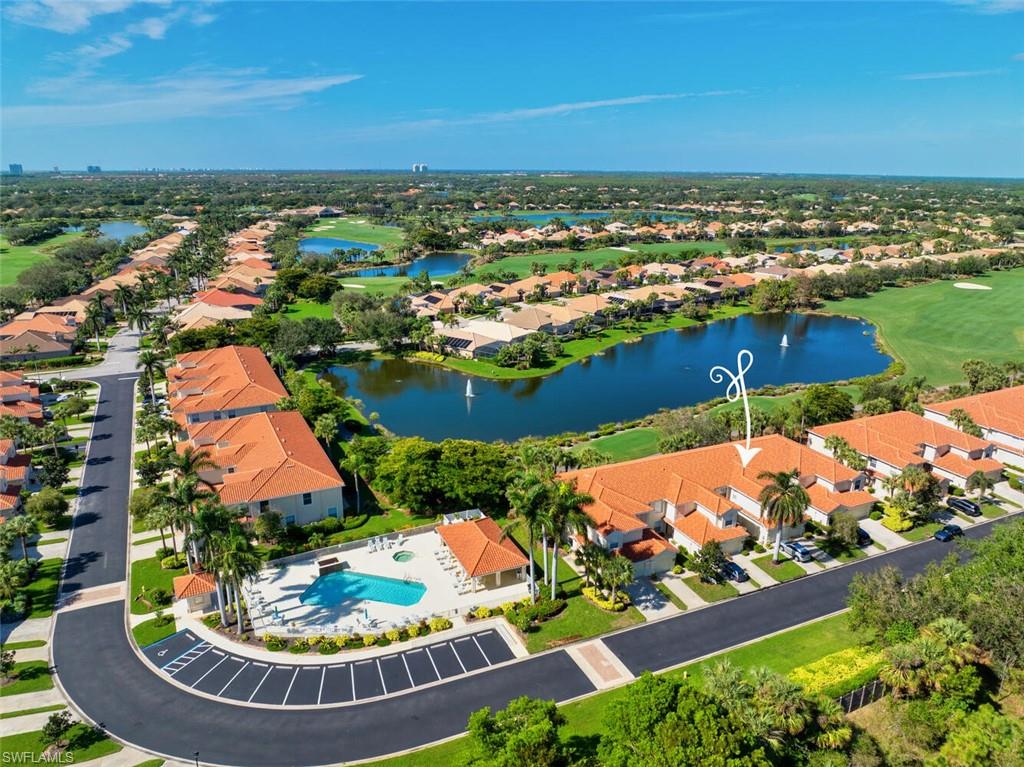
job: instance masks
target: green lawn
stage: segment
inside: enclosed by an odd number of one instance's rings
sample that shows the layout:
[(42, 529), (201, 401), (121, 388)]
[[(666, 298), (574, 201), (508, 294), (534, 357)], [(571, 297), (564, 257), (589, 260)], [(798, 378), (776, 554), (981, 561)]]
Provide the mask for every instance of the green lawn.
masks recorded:
[(45, 640), (29, 640), (27, 641), (8, 643), (0, 645), (3, 650), (10, 650), (14, 651), (22, 649), (30, 649), (42, 647), (46, 645)]
[[(119, 752), (123, 747), (102, 733), (83, 723), (80, 722), (73, 726), (66, 737), (69, 744), (62, 757), (62, 764), (77, 764)], [(4, 754), (20, 754), (24, 752), (34, 755), (25, 763), (39, 763), (47, 745), (43, 738), (41, 730), (13, 735), (5, 736), (3, 746)]]
[[(802, 390), (791, 393), (777, 396), (765, 396), (757, 395), (748, 397), (748, 401), (751, 406), (755, 406), (771, 414), (779, 409), (787, 407), (794, 401), (804, 396)], [(738, 400), (734, 402), (723, 403), (712, 408), (707, 412), (712, 413), (722, 412), (742, 408), (742, 401)], [(845, 385), (838, 388), (849, 394), (855, 402), (859, 400), (860, 392), (860, 387), (856, 385)]]
[(14, 663), (13, 681), (0, 687), (0, 697), (5, 697), (48, 690), (53, 687), (52, 673), (46, 660), (33, 660)]
[[(483, 359), (465, 359), (458, 357), (446, 357), (442, 365), (464, 373), (495, 379), (518, 379), (545, 376), (615, 345), (653, 333), (693, 326), (701, 323), (676, 313), (657, 315), (651, 319), (637, 322), (634, 329), (617, 326), (603, 329), (592, 337), (563, 341), (563, 352), (554, 362), (545, 367), (523, 370), (501, 367), (493, 362)], [(750, 306), (745, 305), (719, 307), (712, 311), (709, 321), (734, 317), (751, 312)]]
[(678, 596), (661, 581), (658, 581), (654, 583), (655, 588), (673, 604), (677, 608), (681, 611), (685, 611), (687, 607)]
[(56, 557), (39, 561), (33, 580), (26, 588), (31, 600), (31, 607), (28, 618), (32, 619), (49, 617), (53, 612), (58, 590), (58, 581), (64, 560)]
[(0, 713), (0, 720), (4, 719), (8, 719), (35, 714), (52, 712), (62, 710), (67, 707), (62, 704), (53, 704), (55, 705), (44, 706), (26, 709), (6, 711)]
[(344, 521), (344, 530), (329, 536), (329, 545), (337, 544), (379, 535), (384, 535), (408, 528), (429, 524), (435, 521), (435, 516), (408, 514), (397, 508), (381, 510), (377, 513), (368, 513), (367, 493), (364, 489), (364, 513), (347, 515)]
[(933, 521), (929, 521), (915, 527), (908, 531), (900, 533), (904, 538), (910, 541), (915, 542), (921, 541), (932, 537), (935, 532), (944, 526), (944, 523)]
[[(155, 589), (162, 589), (173, 594), (173, 578), (180, 575), (187, 573), (187, 569), (183, 567), (179, 569), (169, 570), (161, 570), (159, 558), (153, 557), (133, 562), (131, 566), (131, 613), (141, 615), (153, 611), (142, 601), (137, 599), (144, 586), (147, 591)], [(164, 606), (165, 610), (170, 606)]]
[(369, 277), (343, 276), (341, 280), (345, 290), (365, 290), (372, 293), (377, 293), (387, 296), (397, 295), (401, 288), (409, 283), (409, 278), (397, 276)]
[(398, 227), (383, 226), (370, 223), (364, 217), (352, 217), (325, 219), (319, 219), (302, 232), (304, 237), (315, 237), (336, 238), (387, 246), (399, 245), (404, 240), (404, 231)]
[[(865, 641), (867, 636), (849, 626), (846, 615), (838, 615), (779, 634), (667, 673), (669, 678), (688, 679), (699, 685), (704, 666), (723, 658), (742, 668), (749, 669), (763, 666), (781, 674), (787, 674), (796, 668)], [(561, 707), (566, 723), (562, 729), (563, 740), (578, 739), (581, 744), (593, 743), (605, 728), (604, 712), (611, 703), (623, 697), (623, 688), (616, 688)], [(464, 765), (475, 755), (475, 746), (469, 738), (464, 737), (391, 759), (371, 763), (366, 767), (432, 767), (437, 764)]]
[(82, 236), (82, 232), (72, 232), (58, 235), (43, 242), (31, 245), (12, 246), (4, 236), (0, 234), (0, 285), (8, 285), (14, 283), (20, 273), (30, 266), (41, 261), (49, 258), (56, 249)]
[(889, 288), (868, 297), (827, 302), (823, 311), (862, 317), (877, 325), (884, 348), (905, 363), (907, 376), (924, 376), (931, 385), (949, 384), (963, 380), (960, 366), (963, 361), (972, 358), (998, 363), (1020, 358), (1020, 349), (1024, 342), (1024, 325), (1020, 320), (1020, 308), (1024, 303), (1024, 271), (1013, 270), (992, 273), (965, 281), (988, 286), (992, 290), (967, 290), (955, 288), (952, 280), (905, 288)]
[[(132, 545), (135, 546), (147, 544), (155, 542), (162, 540), (158, 534), (154, 536), (142, 539), (133, 541)], [(165, 536), (165, 542), (167, 539)]]
[(783, 582), (796, 579), (807, 574), (798, 564), (783, 556), (780, 557), (780, 561), (777, 565), (773, 563), (771, 554), (751, 559), (751, 561), (757, 566), (778, 581)]
[(175, 621), (172, 616), (166, 623), (158, 624), (162, 619), (154, 618), (145, 621), (137, 625), (132, 628), (132, 633), (139, 647), (143, 648), (174, 634), (177, 630)]
[(162, 767), (165, 763), (165, 761), (161, 759), (152, 759), (137, 764), (132, 767)]
[(656, 429), (648, 427), (639, 427), (581, 443), (573, 448), (592, 447), (615, 462), (635, 459), (652, 455), (658, 452), (658, 445), (661, 435)]
[(867, 555), (864, 550), (856, 546), (846, 546), (829, 539), (824, 539), (816, 541), (819, 548), (824, 552), (836, 560), (843, 563), (850, 562), (866, 557)]
[(532, 264), (537, 263), (545, 264), (547, 273), (558, 271), (558, 264), (568, 264), (574, 257), (580, 265), (584, 261), (592, 262), (595, 269), (616, 263), (626, 253), (619, 251), (603, 249), (590, 251), (559, 251), (507, 256), (486, 264), (474, 269), (474, 275), (484, 273), (513, 273), (519, 278), (526, 277), (532, 274)]
[(330, 303), (318, 303), (305, 300), (301, 300), (285, 306), (282, 314), (287, 318), (293, 320), (300, 320), (310, 317), (314, 317), (322, 319), (333, 319), (333, 311)]
[(68, 539), (65, 537), (57, 537), (59, 538), (40, 539), (34, 543), (35, 547), (49, 545), (66, 542)]
[(981, 504), (981, 512), (985, 518), (997, 518), (1007, 514), (1006, 510), (997, 505), (989, 503)]
[(693, 590), (696, 594), (707, 602), (715, 602), (737, 596), (739, 593), (733, 585), (727, 582), (715, 583), (707, 583), (701, 580), (700, 576), (695, 575), (683, 579), (683, 582)]

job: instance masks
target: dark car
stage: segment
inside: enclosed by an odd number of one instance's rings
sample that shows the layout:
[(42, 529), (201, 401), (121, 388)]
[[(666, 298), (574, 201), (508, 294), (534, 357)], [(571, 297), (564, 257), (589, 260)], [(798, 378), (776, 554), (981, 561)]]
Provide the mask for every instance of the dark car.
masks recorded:
[(861, 547), (870, 546), (873, 542), (873, 540), (869, 533), (859, 526), (857, 529), (857, 545)]
[(947, 500), (947, 507), (954, 511), (958, 511), (969, 517), (980, 517), (982, 514), (980, 507), (977, 503), (963, 498), (954, 497)]
[(798, 542), (791, 541), (782, 543), (781, 550), (793, 559), (799, 562), (809, 562), (813, 561), (813, 557), (808, 549)]
[(722, 576), (728, 580), (738, 582), (745, 582), (749, 580), (749, 575), (741, 566), (734, 562), (728, 561), (722, 565), (721, 570)]
[(950, 542), (956, 537), (963, 535), (963, 529), (957, 525), (951, 524), (943, 527), (935, 532), (933, 537), (939, 541), (946, 542)]

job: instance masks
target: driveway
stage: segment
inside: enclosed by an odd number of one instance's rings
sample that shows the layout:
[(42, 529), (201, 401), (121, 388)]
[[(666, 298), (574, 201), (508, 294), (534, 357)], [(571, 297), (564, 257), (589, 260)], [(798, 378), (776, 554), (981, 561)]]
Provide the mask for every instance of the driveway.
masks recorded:
[(860, 521), (860, 526), (877, 542), (884, 546), (886, 550), (890, 550), (908, 545), (908, 541), (898, 534), (883, 526), (880, 521), (873, 520), (868, 517)]

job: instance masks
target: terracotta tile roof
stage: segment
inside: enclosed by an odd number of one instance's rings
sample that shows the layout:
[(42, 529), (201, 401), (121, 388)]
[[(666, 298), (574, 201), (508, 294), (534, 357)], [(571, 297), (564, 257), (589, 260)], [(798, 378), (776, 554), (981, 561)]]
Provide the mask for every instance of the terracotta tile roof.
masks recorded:
[(33, 332), (59, 336), (75, 336), (77, 329), (73, 319), (60, 315), (35, 313), (29, 318), (13, 321), (0, 326), (0, 337), (15, 337), (27, 332)]
[(712, 540), (722, 542), (746, 537), (750, 534), (739, 525), (730, 525), (721, 528), (716, 526), (711, 519), (702, 512), (694, 511), (683, 517), (677, 516), (675, 522), (668, 522), (673, 528), (700, 545)]
[[(855, 479), (860, 474), (830, 458), (778, 435), (771, 435), (752, 440), (751, 446), (761, 449), (747, 467), (743, 468), (734, 444), (724, 444), (569, 472), (558, 475), (565, 480), (575, 480), (578, 490), (595, 498), (595, 502), (584, 509), (594, 522), (598, 530), (633, 530), (647, 526), (637, 515), (648, 512), (655, 501), (666, 500), (678, 508), (696, 502), (718, 516), (738, 506), (726, 498), (725, 491), (731, 488), (756, 501), (767, 481), (759, 478), (760, 472), (797, 470), (804, 484), (813, 487), (819, 477), (831, 485)], [(843, 496), (819, 485), (818, 490), (833, 505), (833, 496)]]
[(180, 599), (203, 595), (214, 592), (216, 588), (215, 579), (213, 573), (201, 572), (177, 576), (173, 580), (174, 599)]
[(961, 409), (967, 412), (977, 425), (1024, 439), (1024, 384), (991, 392), (925, 405), (925, 410), (941, 414), (948, 417), (953, 409)]
[(232, 292), (216, 288), (210, 290), (194, 293), (194, 301), (219, 306), (250, 307), (262, 305), (263, 300), (259, 298), (242, 291)]
[(619, 551), (624, 556), (635, 563), (646, 560), (667, 552), (676, 553), (676, 548), (659, 534), (650, 529), (645, 529), (640, 540), (623, 544)]
[(528, 560), (511, 538), (501, 539), (501, 529), (489, 516), (479, 519), (438, 526), (437, 531), (469, 577), (478, 577), (520, 568), (528, 564)]
[(185, 416), (190, 413), (205, 412), (273, 405), (288, 394), (260, 349), (253, 347), (229, 346), (221, 348), (188, 353), (177, 356), (178, 366), (167, 369), (169, 399), (173, 417), (180, 423), (185, 423)]
[(34, 355), (58, 353), (64, 355), (70, 354), (72, 347), (71, 340), (63, 340), (43, 332), (37, 331), (26, 331), (19, 334), (7, 337), (2, 335), (4, 329), (0, 328), (0, 356), (30, 355), (28, 350), (30, 346), (35, 348)]
[(296, 411), (259, 413), (230, 419), (195, 424), (188, 427), (188, 442), (178, 443), (177, 450), (181, 453), (189, 443), (197, 450), (205, 450), (209, 456), (223, 471), (201, 473), (204, 479), (211, 482), (225, 506), (286, 497), (303, 493), (344, 487), (344, 482), (301, 415)]

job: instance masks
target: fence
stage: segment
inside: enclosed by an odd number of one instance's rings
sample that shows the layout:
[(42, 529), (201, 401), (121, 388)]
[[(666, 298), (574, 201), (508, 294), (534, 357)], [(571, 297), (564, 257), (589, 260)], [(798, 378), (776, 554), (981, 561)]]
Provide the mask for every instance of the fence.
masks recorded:
[(848, 714), (880, 699), (885, 696), (888, 691), (887, 687), (881, 680), (876, 679), (840, 697), (838, 700), (844, 711)]

